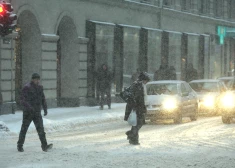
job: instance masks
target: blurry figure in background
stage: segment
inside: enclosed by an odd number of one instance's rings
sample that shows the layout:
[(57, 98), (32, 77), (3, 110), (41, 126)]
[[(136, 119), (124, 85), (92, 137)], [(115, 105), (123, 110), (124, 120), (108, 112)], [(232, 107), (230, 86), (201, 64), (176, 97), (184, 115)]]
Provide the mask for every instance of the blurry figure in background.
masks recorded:
[(137, 145), (139, 145), (139, 136), (138, 132), (145, 122), (145, 114), (147, 110), (146, 109), (144, 98), (144, 86), (150, 79), (149, 75), (145, 72), (141, 72), (138, 78), (130, 87), (131, 97), (127, 103), (124, 120), (127, 120), (132, 110), (136, 111), (137, 119), (137, 124), (136, 126), (132, 126), (131, 130), (127, 131), (126, 134), (130, 144)]
[(141, 72), (139, 68), (137, 68), (136, 72), (132, 74), (131, 79), (131, 84), (138, 79), (138, 77), (140, 73)]
[(174, 67), (175, 66), (170, 66), (169, 71), (169, 80), (176, 80), (176, 71)]
[(100, 100), (100, 109), (103, 110), (103, 106), (105, 102), (105, 96), (106, 94), (106, 98), (107, 104), (109, 109), (111, 109), (111, 90), (112, 78), (112, 74), (108, 69), (107, 65), (106, 64), (102, 64), (102, 65), (98, 72), (96, 77), (97, 79), (97, 84), (99, 92), (99, 93), (97, 94), (101, 96), (97, 98), (101, 99)]
[(162, 80), (169, 80), (170, 78), (170, 71), (167, 64), (163, 65), (160, 65), (160, 67), (154, 74), (154, 79), (155, 81)]
[(162, 80), (164, 75), (164, 66), (162, 65), (160, 65), (159, 69), (154, 73), (154, 77), (153, 80), (155, 81)]
[(99, 83), (97, 76), (98, 78), (98, 74), (100, 70), (100, 66), (99, 69), (98, 67), (94, 74), (95, 81), (96, 95), (96, 100), (98, 104), (100, 100), (100, 84), (99, 86), (100, 82)]
[(197, 70), (193, 68), (193, 64), (191, 63), (189, 63), (186, 69), (186, 75), (185, 80), (186, 82), (190, 82), (190, 81), (198, 79), (198, 75)]

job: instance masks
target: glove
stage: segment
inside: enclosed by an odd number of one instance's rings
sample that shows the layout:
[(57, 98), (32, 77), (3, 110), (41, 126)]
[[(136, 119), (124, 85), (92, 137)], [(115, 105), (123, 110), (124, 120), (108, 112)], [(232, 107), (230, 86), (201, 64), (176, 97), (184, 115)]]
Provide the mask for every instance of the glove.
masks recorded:
[(44, 111), (44, 116), (47, 116), (48, 112), (46, 111)]

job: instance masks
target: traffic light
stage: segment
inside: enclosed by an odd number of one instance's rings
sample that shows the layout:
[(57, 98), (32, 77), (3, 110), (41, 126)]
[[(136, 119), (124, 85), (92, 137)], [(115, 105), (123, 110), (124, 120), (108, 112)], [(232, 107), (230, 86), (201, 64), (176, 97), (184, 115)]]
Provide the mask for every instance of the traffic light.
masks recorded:
[(16, 14), (11, 13), (13, 12), (13, 8), (11, 4), (10, 3), (6, 3), (5, 1), (1, 2), (0, 3), (0, 35), (3, 36), (13, 33), (11, 32), (16, 28), (16, 24), (13, 23), (17, 18)]

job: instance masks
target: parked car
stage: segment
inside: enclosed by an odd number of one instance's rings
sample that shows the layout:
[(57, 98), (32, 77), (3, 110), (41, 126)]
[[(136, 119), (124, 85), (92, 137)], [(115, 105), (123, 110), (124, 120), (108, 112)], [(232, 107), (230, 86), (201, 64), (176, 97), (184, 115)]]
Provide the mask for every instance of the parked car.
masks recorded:
[(204, 114), (202, 113), (209, 115), (217, 115), (224, 111), (224, 106), (221, 102), (227, 90), (226, 86), (225, 85), (221, 80), (207, 79), (202, 79), (200, 80), (194, 80), (190, 82), (189, 83), (189, 84), (193, 90), (197, 93), (199, 100), (199, 114)]
[(146, 119), (150, 119), (151, 122), (155, 122), (156, 120), (163, 119), (173, 119), (174, 123), (178, 124), (182, 122), (182, 118), (185, 117), (189, 117), (193, 121), (197, 120), (198, 112), (198, 99), (196, 94), (193, 90), (189, 85), (189, 84), (183, 81), (171, 80), (166, 80), (162, 81), (155, 81), (147, 83), (145, 87), (146, 94), (145, 103), (147, 110)]

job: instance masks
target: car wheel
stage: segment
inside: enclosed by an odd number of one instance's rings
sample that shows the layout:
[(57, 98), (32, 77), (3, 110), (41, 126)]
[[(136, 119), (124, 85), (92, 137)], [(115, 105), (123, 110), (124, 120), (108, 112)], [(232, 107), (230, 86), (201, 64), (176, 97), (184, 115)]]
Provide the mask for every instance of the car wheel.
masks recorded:
[(174, 119), (174, 123), (177, 124), (183, 123), (182, 122), (182, 112), (180, 111)]
[(230, 117), (222, 116), (222, 122), (225, 124), (230, 124), (231, 122), (231, 121)]
[(196, 121), (198, 117), (198, 105), (197, 104), (195, 105), (194, 114), (191, 116), (190, 117), (191, 121)]

